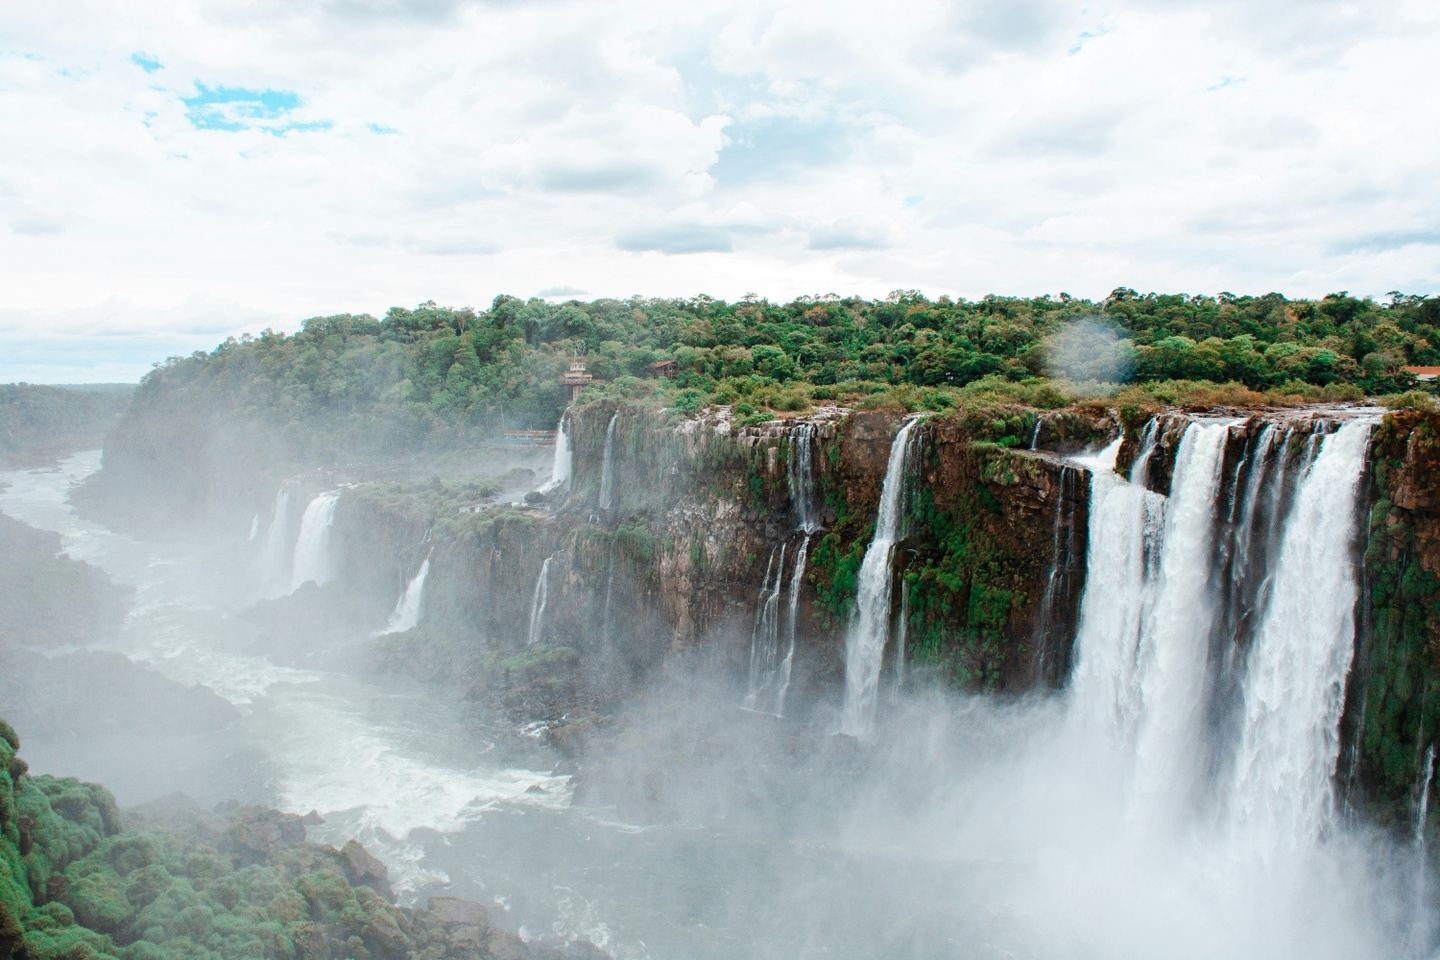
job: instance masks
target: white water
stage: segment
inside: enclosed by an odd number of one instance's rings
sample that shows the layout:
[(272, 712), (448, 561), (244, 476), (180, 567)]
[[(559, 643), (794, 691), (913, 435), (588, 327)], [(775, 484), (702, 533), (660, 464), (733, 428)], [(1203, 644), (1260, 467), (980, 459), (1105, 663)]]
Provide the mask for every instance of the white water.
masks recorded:
[(911, 418), (899, 429), (890, 449), (873, 539), (868, 547), (858, 574), (855, 607), (846, 635), (845, 694), (841, 731), (852, 736), (864, 736), (872, 730), (880, 671), (891, 618), (892, 572), (892, 550), (902, 528), (904, 495), (911, 435), (921, 421)]
[(1334, 805), (1333, 780), (1340, 746), (1339, 724), (1354, 647), (1357, 591), (1352, 557), (1357, 530), (1359, 486), (1371, 423), (1352, 419), (1321, 440), (1318, 453), (1298, 482), (1295, 502), (1285, 526), (1279, 555), (1273, 562), (1273, 588), (1248, 660), (1244, 694), (1243, 736), (1237, 756), (1232, 815), (1237, 825), (1248, 832), (1254, 842), (1282, 848), (1305, 847), (1318, 839), (1331, 823)]
[(258, 512), (252, 516), (252, 519), (247, 536), (247, 542), (253, 542), (257, 539), (259, 531), (259, 522), (260, 518)]
[[(224, 654), (220, 633), (200, 620), (210, 591), (225, 586), (202, 558), (174, 554), (171, 546), (136, 544), (73, 517), (63, 505), (64, 477), (27, 477), (0, 496), (0, 510), (22, 509), (65, 530), (65, 548), (147, 584), (119, 649), (145, 653), (165, 673), (248, 697), (239, 729), (269, 752), (275, 803), (299, 813), (316, 806), (328, 820), (314, 838), (338, 844), (355, 834), (373, 846), (405, 891), (444, 892), (514, 904), (492, 911), (498, 922), (603, 938), (619, 956), (671, 960), (836, 958), (842, 960), (1146, 959), (1161, 956), (1177, 960), (1393, 960), (1428, 955), (1427, 937), (1404, 949), (1413, 897), (1411, 860), (1337, 824), (1310, 859), (1260, 863), (1250, 845), (1193, 818), (1168, 835), (1141, 831), (1125, 818), (1106, 758), (1111, 741), (1067, 738), (1062, 707), (1079, 707), (1082, 670), (1066, 695), (1018, 703), (966, 697), (902, 699), (878, 724), (862, 770), (847, 762), (836, 776), (802, 769), (786, 791), (754, 793), (729, 785), (737, 767), (747, 775), (765, 765), (719, 753), (702, 759), (714, 771), (696, 790), (739, 795), (730, 824), (696, 819), (677, 827), (644, 822), (608, 825), (566, 806), (564, 779), (509, 764), (454, 738), (461, 724), (432, 693), (368, 688), (334, 675), (279, 667), (259, 656)], [(1112, 538), (1119, 573), (1094, 565), (1082, 607), (1092, 617), (1084, 632), (1096, 638), (1099, 608), (1130, 603), (1118, 590), (1127, 571), (1153, 599), (1167, 532), (1161, 498), (1115, 476), (1099, 455), (1092, 484), (1102, 491), (1091, 518), (1093, 552), (1100, 524), (1137, 534)], [(675, 725), (701, 725), (717, 717), (688, 699), (675, 712)], [(791, 814), (772, 830), (754, 812), (778, 805)], [(668, 769), (653, 782), (673, 790), (685, 781)], [(1385, 885), (1386, 870), (1404, 872), (1404, 884)], [(1079, 659), (1095, 670), (1099, 647)], [(120, 755), (117, 766), (145, 759)]]
[(550, 493), (562, 488), (571, 479), (573, 454), (570, 448), (567, 417), (562, 414), (557, 430), (555, 449), (550, 479), (538, 489), (540, 493)]
[(260, 557), (260, 568), (263, 593), (268, 596), (277, 596), (286, 592), (290, 584), (291, 539), (290, 535), (289, 506), (290, 491), (288, 485), (282, 485), (277, 492)]
[(602, 456), (602, 467), (599, 492), (599, 508), (602, 513), (608, 515), (614, 508), (614, 477), (613, 448), (615, 429), (618, 418), (618, 411), (612, 415), (607, 427)]
[(553, 557), (546, 557), (541, 566), (533, 593), (527, 638), (527, 644), (532, 646), (543, 638), (544, 624), (544, 617), (548, 599), (548, 583), (550, 567)]
[(791, 681), (797, 636), (799, 597), (807, 564), (810, 538), (808, 533), (802, 537), (789, 587), (786, 620), (787, 649), (780, 667), (773, 713), (778, 717), (785, 716), (785, 704)]
[(418, 624), (422, 608), (424, 585), (430, 568), (431, 552), (427, 554), (415, 575), (408, 582), (404, 591), (398, 599), (386, 626), (386, 632), (401, 632), (411, 630)]
[(1202, 705), (1207, 689), (1208, 636), (1215, 608), (1208, 585), (1213, 542), (1213, 516), (1229, 422), (1196, 422), (1187, 428), (1177, 451), (1155, 598), (1143, 629), (1139, 651), (1141, 713), (1136, 738), (1136, 803), (1142, 816), (1172, 815), (1189, 807), (1201, 771), (1194, 747), (1199, 740)]
[(815, 425), (807, 422), (799, 425), (791, 432), (789, 453), (787, 461), (787, 481), (798, 529), (808, 534), (819, 530), (819, 520), (813, 458)]
[(330, 543), (335, 509), (340, 497), (339, 491), (329, 491), (317, 495), (306, 507), (295, 544), (290, 583), (292, 592), (307, 583), (313, 582), (319, 585), (327, 584), (333, 577)]
[[(181, 684), (206, 686), (241, 710), (223, 745), (180, 729), (172, 739), (125, 750), (106, 749), (102, 734), (92, 750), (76, 752), (63, 740), (49, 745), (33, 734), (26, 737), (26, 753), (35, 770), (98, 780), (117, 791), (123, 804), (152, 800), (179, 787), (208, 804), (229, 796), (298, 813), (319, 809), (327, 823), (311, 831), (312, 840), (340, 845), (354, 835), (387, 864), (396, 890), (413, 895), (426, 882), (445, 880), (445, 872), (427, 860), (412, 831), (442, 831), (438, 844), (492, 812), (510, 809), (563, 809), (570, 799), (567, 778), (484, 756), (487, 746), (459, 738), (460, 722), (441, 698), (398, 682), (381, 689), (357, 678), (287, 666), (227, 645), (227, 614), (245, 610), (257, 596), (236, 591), (250, 582), (216, 561), (212, 552), (179, 544), (135, 541), (75, 512), (66, 501), (71, 486), (93, 474), (100, 464), (99, 450), (68, 457), (57, 470), (0, 474), (0, 511), (33, 526), (59, 533), (67, 554), (99, 565), (110, 577), (136, 591), (127, 619), (110, 649)], [(287, 491), (276, 497), (279, 510), (269, 532), (283, 529)], [(253, 753), (263, 758), (263, 771), (231, 766)]]
[(781, 622), (779, 614), (779, 607), (785, 563), (786, 545), (780, 544), (772, 550), (757, 601), (756, 617), (752, 632), (749, 675), (749, 687), (745, 703), (747, 707), (754, 709), (770, 709), (775, 695), (781, 658), (779, 650)]

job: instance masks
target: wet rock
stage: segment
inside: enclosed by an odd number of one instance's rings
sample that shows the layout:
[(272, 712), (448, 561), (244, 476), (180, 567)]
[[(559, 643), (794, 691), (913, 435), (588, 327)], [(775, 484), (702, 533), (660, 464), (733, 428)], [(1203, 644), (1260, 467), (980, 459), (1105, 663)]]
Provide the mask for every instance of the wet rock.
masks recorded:
[(446, 927), (472, 927), (489, 928), (488, 909), (481, 904), (460, 898), (436, 896), (429, 899), (427, 908), (432, 917)]
[(263, 808), (251, 807), (240, 810), (226, 831), (226, 839), (237, 860), (246, 863), (261, 863), (284, 849), (304, 844), (305, 838), (305, 827), (298, 816)]
[(526, 944), (521, 938), (514, 934), (498, 928), (491, 928), (486, 935), (484, 949), (491, 956), (492, 960), (529, 960), (530, 954)]
[(393, 900), (393, 894), (388, 883), (388, 871), (384, 864), (366, 851), (362, 845), (352, 839), (346, 843), (340, 852), (341, 862), (351, 884), (367, 886)]

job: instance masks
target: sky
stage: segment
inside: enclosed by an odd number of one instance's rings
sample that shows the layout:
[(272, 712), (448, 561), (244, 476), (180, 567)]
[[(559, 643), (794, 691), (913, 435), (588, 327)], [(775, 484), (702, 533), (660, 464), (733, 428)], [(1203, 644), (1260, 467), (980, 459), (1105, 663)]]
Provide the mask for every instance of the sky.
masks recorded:
[(1343, 3), (1330, 0), (1160, 0), (1092, 5), (1044, 0), (881, 3), (672, 0), (170, 0), (164, 3), (7, 0), (0, 16), (0, 383), (135, 380), (157, 361), (268, 327), (291, 331), (307, 316), (434, 302), (485, 307), (498, 294), (545, 297), (882, 295), (899, 288), (956, 296), (1059, 294), (1101, 297), (1116, 287), (1191, 293), (1432, 293), (1440, 289), (1439, 5), (1432, 0)]

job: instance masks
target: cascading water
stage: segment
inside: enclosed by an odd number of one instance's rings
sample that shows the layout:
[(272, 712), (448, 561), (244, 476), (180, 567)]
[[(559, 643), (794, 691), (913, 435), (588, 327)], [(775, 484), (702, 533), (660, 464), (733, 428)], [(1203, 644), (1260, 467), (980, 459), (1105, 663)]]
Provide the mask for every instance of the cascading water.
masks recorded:
[(1333, 779), (1339, 752), (1339, 725), (1354, 647), (1357, 588), (1353, 561), (1359, 491), (1371, 423), (1353, 419), (1320, 440), (1318, 451), (1300, 478), (1272, 572), (1273, 586), (1246, 665), (1242, 738), (1237, 755), (1231, 808), (1233, 820), (1272, 847), (1291, 848), (1311, 844), (1329, 825), (1334, 808)]
[(555, 449), (550, 479), (538, 489), (538, 492), (548, 494), (563, 488), (569, 482), (572, 472), (572, 452), (570, 448), (568, 418), (563, 414), (557, 428)]
[(285, 592), (290, 584), (290, 535), (289, 504), (290, 492), (288, 486), (282, 485), (277, 492), (270, 520), (261, 550), (260, 565), (263, 593), (267, 596), (274, 596)]
[(1151, 597), (1146, 582), (1152, 579), (1164, 520), (1165, 498), (1146, 489), (1141, 482), (1153, 447), (1144, 446), (1133, 465), (1129, 482), (1115, 471), (1123, 437), (1116, 439), (1100, 453), (1077, 461), (1091, 470), (1086, 586), (1082, 596), (1071, 684), (1070, 710), (1086, 741), (1106, 743), (1118, 758), (1133, 749), (1134, 726), (1140, 710), (1137, 662), (1141, 629)]
[(527, 638), (527, 645), (533, 646), (543, 638), (545, 610), (548, 600), (548, 587), (549, 571), (553, 557), (546, 557), (542, 563), (532, 597), (532, 601)]
[(427, 553), (416, 573), (408, 582), (404, 591), (397, 601), (396, 605), (386, 625), (385, 632), (394, 633), (413, 629), (419, 622), (425, 581), (430, 568), (431, 554)]
[(787, 650), (780, 664), (773, 712), (776, 716), (783, 717), (786, 699), (791, 680), (797, 635), (799, 597), (808, 558), (810, 536), (808, 532), (802, 536), (789, 586), (786, 619)]
[(894, 687), (897, 692), (903, 690), (905, 680), (908, 633), (909, 607), (909, 581), (902, 581), (900, 609), (895, 627), (896, 641), (896, 648), (894, 678)]
[(745, 702), (747, 707), (760, 710), (762, 700), (772, 700), (779, 667), (780, 625), (779, 606), (785, 562), (786, 546), (782, 544), (772, 550), (757, 603), (756, 619), (752, 632), (750, 656), (749, 689)]
[(1068, 672), (1067, 658), (1063, 654), (1068, 637), (1065, 613), (1069, 611), (1068, 603), (1074, 595), (1074, 580), (1083, 570), (1078, 544), (1079, 534), (1076, 524), (1075, 505), (1080, 499), (1078, 491), (1082, 476), (1082, 470), (1063, 463), (1059, 468), (1052, 526), (1051, 562), (1041, 600), (1037, 628), (1034, 635), (1035, 675), (1038, 682), (1051, 687), (1059, 686)]
[(340, 497), (339, 491), (329, 491), (317, 495), (307, 506), (302, 518), (300, 530), (295, 544), (290, 585), (292, 592), (307, 583), (312, 582), (322, 585), (332, 580), (332, 560), (329, 547), (335, 509)]
[(816, 431), (814, 423), (802, 423), (791, 433), (787, 463), (787, 483), (798, 529), (808, 534), (820, 529), (813, 461), (814, 440)]
[(1324, 422), (1300, 426), (1198, 420), (1185, 426), (1175, 458), (1168, 498), (1144, 487), (1162, 430), (1148, 424), (1128, 482), (1114, 472), (1121, 441), (1079, 463), (1091, 469), (1089, 543), (1069, 707), (1076, 728), (1103, 743), (1127, 784), (1129, 812), (1153, 823), (1157, 815), (1179, 818), (1208, 800), (1248, 837), (1247, 848), (1275, 852), (1312, 844), (1330, 825), (1344, 686), (1354, 648), (1356, 593), (1354, 549), (1360, 484), (1371, 421), (1352, 417), (1331, 432)]
[(1176, 456), (1154, 603), (1146, 620), (1139, 647), (1141, 716), (1136, 736), (1136, 798), (1147, 813), (1176, 811), (1191, 798), (1200, 769), (1195, 753), (1207, 688), (1208, 635), (1214, 608), (1209, 588), (1209, 569), (1213, 539), (1213, 512), (1230, 422), (1194, 422), (1185, 430)]
[(607, 426), (602, 456), (602, 466), (599, 490), (599, 509), (603, 517), (614, 510), (614, 475), (613, 452), (615, 429), (618, 418), (618, 411), (613, 414)]
[[(800, 536), (788, 585), (784, 581), (784, 562), (787, 546), (782, 543), (772, 553), (758, 600), (756, 627), (752, 634), (750, 681), (745, 702), (747, 707), (782, 716), (791, 679), (796, 645), (800, 593), (807, 565), (811, 535), (820, 528), (813, 460), (815, 425), (807, 422), (797, 425), (791, 433), (787, 456), (787, 483), (796, 526)], [(783, 591), (786, 600), (784, 617), (779, 616), (779, 602)], [(777, 551), (780, 565), (775, 566)]]
[(846, 635), (845, 698), (840, 731), (853, 736), (865, 736), (872, 728), (880, 672), (891, 616), (893, 546), (901, 534), (905, 493), (911, 449), (910, 439), (921, 421), (912, 418), (903, 425), (891, 444), (874, 535), (865, 555), (858, 575), (855, 608)]

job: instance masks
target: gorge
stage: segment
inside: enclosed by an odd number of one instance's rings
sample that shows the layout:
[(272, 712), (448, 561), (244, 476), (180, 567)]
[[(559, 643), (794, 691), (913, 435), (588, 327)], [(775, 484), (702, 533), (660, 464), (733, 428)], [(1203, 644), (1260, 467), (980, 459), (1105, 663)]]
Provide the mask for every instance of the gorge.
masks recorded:
[(321, 841), (359, 839), (384, 861), (402, 899), (454, 892), (490, 903), (522, 936), (591, 941), (616, 957), (968, 956), (1428, 956), (1434, 907), (1426, 873), (1435, 717), (1429, 699), (1439, 506), (1423, 481), (1440, 417), (1360, 406), (1129, 412), (1094, 404), (973, 418), (837, 408), (745, 426), (723, 407), (687, 414), (603, 401), (570, 406), (555, 449), (532, 452), (510, 489), (472, 507), (444, 486), (367, 479), (363, 470), (226, 470), (223, 499), (197, 504), (187, 536), (162, 540), (107, 528), (140, 472), (153, 492), (176, 465), (139, 461), (122, 445), (68, 459), (57, 473), (7, 474), (0, 512), (60, 534), (67, 550), (136, 589), (136, 604), (112, 649), (181, 683), (203, 683), (240, 713), (159, 764), (131, 754), (81, 756), (44, 731), (26, 740), (31, 763), (104, 779), (135, 803), (178, 787), (212, 803), (235, 793), (213, 775), (214, 751), (247, 764), (246, 800), (322, 814)]

